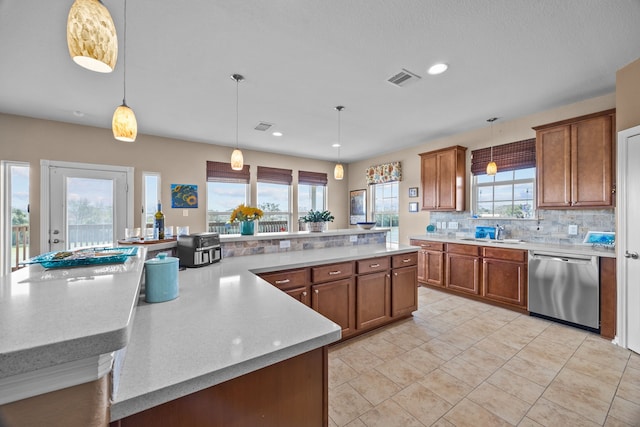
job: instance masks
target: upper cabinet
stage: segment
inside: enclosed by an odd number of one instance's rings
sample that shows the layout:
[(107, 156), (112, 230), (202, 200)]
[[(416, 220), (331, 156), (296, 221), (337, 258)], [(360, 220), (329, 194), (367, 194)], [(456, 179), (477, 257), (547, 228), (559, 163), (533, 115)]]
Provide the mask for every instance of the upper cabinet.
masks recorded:
[(420, 154), (421, 162), (422, 210), (433, 211), (465, 211), (465, 195), (466, 147), (455, 146), (447, 148)]
[(614, 109), (532, 128), (536, 131), (537, 203), (538, 208), (564, 208), (613, 207), (615, 190), (614, 177), (614, 149), (615, 109)]

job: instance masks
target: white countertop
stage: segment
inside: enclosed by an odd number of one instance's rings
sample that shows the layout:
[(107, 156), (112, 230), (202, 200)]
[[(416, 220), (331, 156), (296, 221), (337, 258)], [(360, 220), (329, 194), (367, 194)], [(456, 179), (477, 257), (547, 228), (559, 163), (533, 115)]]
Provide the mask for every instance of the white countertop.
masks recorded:
[(120, 375), (120, 384), (111, 409), (111, 419), (115, 420), (208, 387), (336, 341), (341, 337), (340, 327), (266, 282), (253, 273), (300, 267), (417, 251), (416, 247), (401, 245), (362, 245), (350, 247), (332, 248), (227, 258), (218, 263), (199, 268), (188, 269), (179, 273), (179, 298), (159, 304), (147, 304), (141, 300), (137, 308), (133, 330)]
[(109, 264), (70, 268), (46, 270), (38, 264), (29, 266), (0, 278), (0, 378), (7, 377), (111, 352), (124, 347), (129, 340), (132, 316), (138, 299), (139, 287), (146, 251), (142, 249), (123, 264)]
[(521, 241), (514, 242), (507, 239), (506, 241), (487, 240), (483, 239), (477, 240), (471, 240), (464, 238), (453, 238), (435, 235), (424, 234), (422, 235), (411, 236), (410, 239), (435, 241), (437, 242), (467, 244), (481, 246), (490, 246), (526, 250), (543, 251), (561, 254), (568, 254), (594, 256), (616, 258), (616, 252), (614, 248), (610, 248), (590, 245), (567, 245), (551, 244)]
[(389, 228), (375, 227), (369, 230), (358, 228), (338, 229), (328, 229), (322, 232), (299, 231), (297, 232), (279, 232), (259, 233), (255, 235), (225, 234), (220, 234), (220, 239), (221, 243), (230, 242), (277, 239), (275, 240), (303, 238), (315, 238), (339, 236), (362, 234), (384, 233), (390, 230)]

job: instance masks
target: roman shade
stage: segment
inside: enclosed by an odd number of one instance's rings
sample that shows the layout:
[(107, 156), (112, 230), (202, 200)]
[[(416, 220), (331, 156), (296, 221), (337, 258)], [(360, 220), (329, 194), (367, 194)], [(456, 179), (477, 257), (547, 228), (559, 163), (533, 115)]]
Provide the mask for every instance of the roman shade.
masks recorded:
[(298, 171), (298, 183), (305, 185), (317, 185), (326, 186), (328, 182), (328, 178), (326, 173), (311, 172), (305, 171)]
[(292, 170), (288, 169), (284, 169), (267, 167), (258, 166), (257, 173), (257, 178), (258, 182), (278, 184), (283, 184), (290, 185), (292, 182)]
[(517, 170), (536, 166), (535, 138), (519, 141), (493, 147), (493, 154), (491, 154), (491, 147), (484, 148), (472, 151), (471, 156), (471, 174), (478, 175), (486, 174), (487, 165), (492, 159), (497, 165), (498, 172)]
[(401, 168), (401, 162), (390, 162), (388, 163), (372, 166), (366, 169), (366, 183), (370, 185), (396, 181), (401, 181), (402, 177)]
[(241, 183), (249, 184), (250, 180), (250, 174), (249, 165), (245, 164), (241, 170), (233, 170), (230, 163), (210, 161), (207, 161), (207, 182), (218, 182)]

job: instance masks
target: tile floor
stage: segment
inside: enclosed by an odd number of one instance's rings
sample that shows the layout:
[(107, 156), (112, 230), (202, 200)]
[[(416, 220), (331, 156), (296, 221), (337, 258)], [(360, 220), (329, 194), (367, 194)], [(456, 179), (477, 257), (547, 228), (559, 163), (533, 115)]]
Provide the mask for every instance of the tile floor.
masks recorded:
[(419, 309), (412, 318), (336, 345), (329, 349), (329, 426), (367, 427), (458, 426), (640, 426), (640, 355), (620, 348), (591, 333), (422, 287), (419, 291)]

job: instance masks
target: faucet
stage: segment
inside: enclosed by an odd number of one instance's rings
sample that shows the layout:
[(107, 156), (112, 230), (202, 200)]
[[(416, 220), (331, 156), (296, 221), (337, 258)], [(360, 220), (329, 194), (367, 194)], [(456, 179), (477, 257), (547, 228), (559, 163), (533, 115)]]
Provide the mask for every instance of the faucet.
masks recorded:
[(498, 224), (496, 226), (496, 237), (495, 235), (496, 240), (504, 240), (504, 235), (505, 227)]

